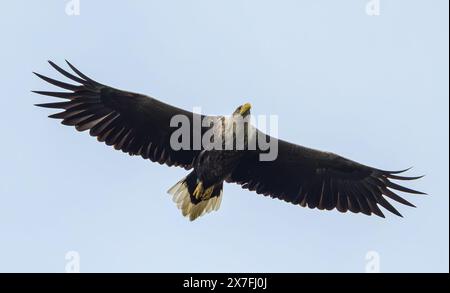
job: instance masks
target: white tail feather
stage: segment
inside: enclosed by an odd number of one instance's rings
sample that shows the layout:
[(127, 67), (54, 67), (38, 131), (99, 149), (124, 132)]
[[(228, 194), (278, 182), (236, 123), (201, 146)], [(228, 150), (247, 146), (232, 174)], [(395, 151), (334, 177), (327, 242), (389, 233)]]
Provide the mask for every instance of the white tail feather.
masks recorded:
[(221, 203), (223, 190), (220, 191), (220, 195), (212, 198), (208, 200), (202, 201), (194, 205), (191, 201), (190, 196), (187, 185), (184, 178), (168, 190), (168, 193), (172, 195), (173, 200), (176, 204), (178, 208), (182, 211), (183, 216), (188, 217), (192, 221), (203, 215), (212, 211), (217, 211), (219, 208)]

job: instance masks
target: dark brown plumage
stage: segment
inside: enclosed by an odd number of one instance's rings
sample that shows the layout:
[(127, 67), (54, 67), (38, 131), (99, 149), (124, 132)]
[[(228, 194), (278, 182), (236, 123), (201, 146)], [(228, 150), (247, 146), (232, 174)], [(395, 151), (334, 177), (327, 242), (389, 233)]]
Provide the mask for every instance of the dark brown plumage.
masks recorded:
[(384, 216), (378, 205), (399, 216), (401, 215), (385, 198), (385, 196), (400, 203), (413, 207), (415, 206), (390, 190), (392, 189), (409, 193), (420, 194), (424, 193), (403, 187), (392, 182), (391, 179), (404, 180), (414, 180), (422, 177), (406, 177), (395, 175), (405, 171), (385, 171), (366, 166), (331, 153), (314, 150), (280, 140), (278, 144), (279, 151), (276, 161), (260, 162), (255, 154), (246, 156), (235, 169), (228, 181), (241, 184), (243, 188), (305, 207), (331, 210), (335, 208), (341, 212), (350, 211), (356, 213), (360, 212), (369, 215), (373, 213), (384, 218)]
[(48, 116), (51, 118), (62, 119), (61, 124), (73, 126), (79, 131), (89, 130), (90, 135), (97, 137), (98, 141), (103, 142), (115, 148), (131, 155), (139, 155), (146, 159), (163, 164), (178, 166), (190, 169), (195, 158), (200, 151), (172, 151), (169, 142), (170, 136), (175, 129), (170, 127), (170, 120), (174, 114), (182, 114), (192, 120), (196, 114), (169, 105), (147, 96), (115, 89), (101, 84), (87, 77), (68, 62), (68, 64), (79, 77), (75, 76), (49, 61), (50, 65), (63, 75), (82, 85), (74, 85), (61, 82), (36, 73), (38, 77), (58, 87), (71, 91), (65, 92), (32, 91), (35, 93), (65, 99), (65, 102), (38, 104), (36, 106), (61, 109), (65, 111)]
[[(197, 197), (201, 192), (205, 192), (209, 186), (200, 186), (205, 190), (198, 189), (201, 181), (195, 174), (207, 173), (196, 160), (200, 154), (210, 154), (203, 149), (197, 150), (172, 150), (169, 141), (175, 128), (170, 127), (170, 119), (177, 114), (183, 114), (192, 121), (196, 114), (169, 105), (147, 96), (115, 89), (92, 80), (67, 62), (76, 75), (66, 71), (50, 61), (50, 65), (63, 75), (79, 85), (64, 83), (36, 73), (38, 77), (56, 86), (69, 91), (63, 92), (33, 91), (38, 94), (60, 98), (67, 101), (53, 103), (39, 104), (37, 106), (48, 108), (62, 109), (63, 111), (48, 117), (62, 120), (62, 124), (73, 126), (79, 131), (89, 131), (90, 135), (118, 150), (163, 164), (182, 167), (195, 170), (172, 191), (179, 199), (179, 187), (186, 183), (192, 202), (178, 202), (180, 208), (194, 219), (202, 214), (218, 207), (220, 201), (214, 202), (214, 206), (203, 205), (201, 210), (194, 211), (196, 206), (212, 198), (221, 196), (223, 180), (240, 184), (244, 188), (262, 194), (306, 207), (330, 210), (335, 209), (341, 212), (363, 213), (369, 215), (373, 214), (384, 217), (379, 205), (398, 216), (402, 215), (385, 199), (388, 198), (402, 204), (414, 207), (415, 206), (395, 193), (398, 191), (415, 194), (425, 194), (396, 184), (391, 180), (414, 180), (422, 177), (406, 177), (398, 175), (404, 171), (386, 171), (366, 166), (331, 153), (318, 151), (284, 141), (278, 140), (278, 158), (273, 161), (259, 161), (259, 151), (243, 151), (233, 168), (214, 183), (208, 198)], [(203, 134), (208, 128), (201, 128)], [(256, 135), (263, 135), (260, 131)]]

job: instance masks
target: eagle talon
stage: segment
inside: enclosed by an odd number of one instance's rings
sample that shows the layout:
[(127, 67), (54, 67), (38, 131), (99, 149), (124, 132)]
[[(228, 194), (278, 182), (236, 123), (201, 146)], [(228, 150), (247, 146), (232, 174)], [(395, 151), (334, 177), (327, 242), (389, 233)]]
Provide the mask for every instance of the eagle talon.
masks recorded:
[(204, 188), (203, 183), (200, 181), (193, 192), (193, 196), (198, 200), (207, 200), (211, 198), (214, 189), (214, 185), (205, 189)]
[(202, 194), (203, 190), (203, 186), (202, 182), (199, 182), (196, 187), (193, 193), (194, 196), (197, 200), (201, 199)]
[(213, 190), (214, 190), (214, 185), (210, 187), (205, 190), (203, 194), (203, 199), (207, 200), (211, 198)]

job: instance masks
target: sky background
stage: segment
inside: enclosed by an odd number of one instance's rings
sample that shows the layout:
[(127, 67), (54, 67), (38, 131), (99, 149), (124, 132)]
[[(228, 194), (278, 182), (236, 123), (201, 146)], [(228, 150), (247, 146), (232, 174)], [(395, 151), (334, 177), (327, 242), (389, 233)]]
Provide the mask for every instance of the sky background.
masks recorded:
[[(382, 272), (449, 272), (449, 76), (448, 1), (380, 1), (380, 16), (366, 15), (366, 0), (330, 1), (264, 1), (258, 0), (196, 1), (80, 1), (80, 16), (68, 16), (65, 11), (66, 1), (2, 1), (0, 28), (2, 37), (0, 77), (2, 88), (0, 124), (0, 272), (65, 272), (67, 251), (79, 252), (81, 272), (364, 272), (367, 264), (366, 253), (376, 251)], [(182, 216), (165, 191), (186, 174), (184, 170), (163, 166), (118, 152), (98, 142), (86, 133), (79, 133), (45, 117), (55, 111), (38, 108), (32, 104), (54, 100), (33, 94), (29, 91), (55, 89), (30, 73), (35, 71), (54, 77), (60, 77), (46, 62), (48, 58), (62, 65), (66, 58), (95, 79), (112, 86), (147, 94), (186, 109), (201, 105), (203, 112), (228, 114), (245, 101), (253, 103), (252, 114), (279, 114), (279, 136), (302, 145), (334, 152), (372, 166), (390, 170), (414, 167), (410, 175), (427, 175), (424, 179), (406, 184), (410, 187), (427, 192), (428, 196), (406, 195), (418, 208), (395, 205), (405, 218), (387, 214), (387, 219), (306, 209), (251, 193), (231, 184), (227, 185), (220, 210), (191, 223)]]

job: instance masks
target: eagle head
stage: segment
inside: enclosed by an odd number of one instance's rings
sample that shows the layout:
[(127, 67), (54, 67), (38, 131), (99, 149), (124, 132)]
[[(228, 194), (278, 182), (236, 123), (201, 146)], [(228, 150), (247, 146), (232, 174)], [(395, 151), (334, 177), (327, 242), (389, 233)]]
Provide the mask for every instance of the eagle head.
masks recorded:
[(251, 104), (250, 103), (246, 103), (238, 107), (237, 108), (233, 113), (233, 116), (239, 115), (245, 118), (246, 117), (249, 115), (250, 115)]

